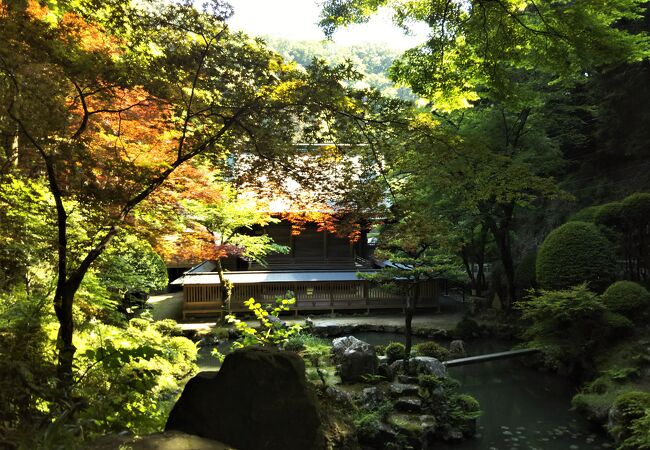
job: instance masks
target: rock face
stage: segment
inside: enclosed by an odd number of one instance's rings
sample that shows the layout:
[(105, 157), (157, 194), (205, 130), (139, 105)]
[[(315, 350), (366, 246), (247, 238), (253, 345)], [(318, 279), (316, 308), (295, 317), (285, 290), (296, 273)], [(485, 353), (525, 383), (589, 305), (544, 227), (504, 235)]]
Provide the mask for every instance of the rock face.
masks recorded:
[(450, 344), (450, 356), (454, 358), (461, 358), (466, 356), (466, 353), (463, 340), (453, 340)]
[[(446, 376), (446, 368), (442, 362), (435, 358), (422, 356), (418, 356), (409, 359), (409, 368), (414, 373), (420, 373), (430, 375), (434, 375), (439, 378)], [(391, 364), (390, 368), (393, 373), (397, 373), (403, 370), (404, 360), (397, 360)]]
[(253, 347), (239, 350), (228, 355), (218, 373), (201, 373), (189, 381), (169, 417), (165, 430), (178, 430), (186, 433), (220, 441), (241, 450), (287, 450), (322, 449), (325, 445), (315, 398), (306, 385), (304, 362), (293, 352), (277, 351)]
[(373, 346), (352, 336), (338, 338), (333, 340), (332, 352), (335, 360), (340, 363), (340, 375), (343, 382), (348, 382), (361, 381), (363, 376), (369, 374), (374, 374), (377, 372), (378, 360)]

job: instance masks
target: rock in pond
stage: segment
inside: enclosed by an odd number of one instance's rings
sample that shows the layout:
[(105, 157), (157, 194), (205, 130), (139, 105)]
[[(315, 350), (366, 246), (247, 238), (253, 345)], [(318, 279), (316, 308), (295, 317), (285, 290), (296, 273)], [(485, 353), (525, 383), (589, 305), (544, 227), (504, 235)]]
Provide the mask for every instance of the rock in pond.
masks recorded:
[(466, 356), (466, 353), (463, 340), (453, 340), (450, 344), (449, 353), (450, 351), (450, 356), (454, 358), (462, 358)]
[(342, 382), (349, 382), (362, 381), (364, 375), (377, 373), (378, 360), (373, 346), (352, 336), (338, 338), (333, 340), (332, 345), (332, 351), (335, 361), (340, 362), (340, 374)]
[[(442, 362), (433, 357), (418, 356), (409, 359), (409, 368), (412, 373), (420, 373), (430, 375), (434, 375), (441, 378), (446, 376), (446, 368)], [(393, 373), (403, 372), (404, 360), (397, 360), (391, 364), (390, 368)]]
[(202, 372), (189, 381), (169, 417), (165, 430), (176, 430), (222, 442), (241, 450), (288, 450), (323, 449), (325, 444), (315, 397), (306, 385), (304, 361), (293, 352), (272, 350), (256, 347), (250, 347), (232, 352), (226, 358), (219, 372), (215, 373)]

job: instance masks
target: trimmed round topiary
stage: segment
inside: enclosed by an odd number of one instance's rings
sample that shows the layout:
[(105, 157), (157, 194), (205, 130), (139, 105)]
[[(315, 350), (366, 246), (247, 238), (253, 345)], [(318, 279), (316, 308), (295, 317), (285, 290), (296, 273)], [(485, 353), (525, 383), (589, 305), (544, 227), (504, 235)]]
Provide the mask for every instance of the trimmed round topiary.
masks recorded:
[(650, 304), (650, 292), (637, 283), (630, 281), (618, 281), (607, 288), (602, 297), (604, 303), (610, 310), (624, 315), (633, 319), (640, 313), (647, 309)]
[(566, 221), (569, 222), (577, 221), (595, 223), (595, 218), (597, 214), (600, 210), (600, 205), (592, 206), (586, 207), (582, 209), (577, 212)]
[(385, 350), (385, 354), (388, 358), (389, 362), (393, 362), (404, 358), (405, 352), (405, 348), (404, 344), (397, 342), (391, 342), (386, 346)]
[(622, 208), (622, 215), (628, 223), (635, 226), (644, 225), (650, 222), (650, 193), (636, 193), (628, 196), (621, 202)]
[(615, 256), (612, 245), (602, 234), (596, 225), (584, 222), (569, 222), (550, 232), (538, 250), (536, 266), (536, 276), (538, 285), (543, 289), (552, 290), (563, 290), (587, 281), (590, 288), (600, 291), (613, 281), (616, 270)]
[(620, 230), (624, 228), (623, 207), (622, 202), (610, 202), (600, 206), (594, 217), (594, 223), (608, 227), (616, 230)]
[(424, 356), (433, 357), (441, 361), (448, 359), (449, 355), (449, 351), (441, 345), (433, 341), (425, 342), (416, 345), (415, 348), (416, 353), (420, 356)]

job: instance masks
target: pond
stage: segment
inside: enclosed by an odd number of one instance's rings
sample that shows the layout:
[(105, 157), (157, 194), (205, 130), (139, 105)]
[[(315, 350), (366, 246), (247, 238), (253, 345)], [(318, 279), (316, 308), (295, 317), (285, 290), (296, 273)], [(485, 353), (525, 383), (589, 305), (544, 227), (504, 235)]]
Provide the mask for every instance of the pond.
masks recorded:
[[(448, 373), (461, 383), (460, 391), (473, 395), (480, 402), (483, 414), (478, 421), (478, 434), (476, 438), (456, 444), (439, 445), (435, 447), (444, 450), (577, 450), (582, 449), (596, 450), (614, 447), (610, 441), (598, 430), (578, 414), (570, 410), (570, 400), (574, 390), (567, 380), (554, 374), (540, 372), (524, 366), (517, 358), (450, 368)], [(513, 343), (491, 340), (482, 340), (465, 343), (468, 356), (509, 350)], [(384, 345), (392, 341), (403, 342), (403, 334), (364, 332), (353, 335), (373, 345)], [(207, 347), (200, 350), (200, 366), (202, 370), (215, 370), (218, 364), (209, 356), (211, 349)], [(429, 339), (414, 337), (414, 345)], [(220, 345), (220, 351), (228, 351), (229, 343)]]

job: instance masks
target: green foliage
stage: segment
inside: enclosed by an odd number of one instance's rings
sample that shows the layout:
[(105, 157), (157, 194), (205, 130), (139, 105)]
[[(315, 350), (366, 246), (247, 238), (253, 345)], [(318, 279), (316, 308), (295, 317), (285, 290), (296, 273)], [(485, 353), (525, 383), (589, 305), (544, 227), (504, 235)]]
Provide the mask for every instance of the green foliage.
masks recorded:
[(636, 193), (627, 197), (621, 202), (622, 214), (628, 223), (636, 227), (647, 225), (650, 221), (650, 193)]
[(197, 371), (196, 363), (197, 347), (188, 339), (170, 334), (176, 324), (171, 321), (157, 323), (142, 319), (134, 319), (125, 326), (106, 325), (95, 320), (87, 320), (76, 336), (75, 342), (79, 349), (78, 374), (73, 381), (69, 398), (58, 386), (56, 368), (56, 332), (55, 319), (49, 311), (50, 299), (23, 298), (18, 293), (0, 295), (0, 414), (3, 422), (3, 439), (12, 445), (28, 448), (70, 448), (83, 447), (83, 440), (114, 432), (129, 431), (140, 434), (160, 431), (186, 379)]
[(154, 322), (141, 319), (133, 319), (125, 329), (97, 323), (83, 330), (78, 339), (80, 373), (76, 388), (87, 400), (87, 406), (79, 413), (78, 424), (86, 429), (86, 433), (101, 434), (110, 431), (116, 432), (127, 430), (140, 434), (150, 433), (161, 429), (187, 378), (196, 373), (197, 367), (194, 362), (197, 355), (196, 346), (187, 338), (160, 333)]
[(283, 347), (285, 351), (286, 350), (298, 352), (302, 351), (311, 347), (315, 348), (325, 346), (331, 347), (331, 345), (326, 339), (301, 331), (301, 332), (291, 335), (287, 340)]
[(646, 408), (645, 413), (640, 417), (632, 421), (630, 428), (630, 436), (624, 440), (618, 448), (622, 450), (645, 450), (650, 449), (650, 409)]
[(405, 347), (403, 343), (397, 342), (392, 342), (386, 345), (384, 353), (388, 358), (389, 363), (402, 359), (404, 359), (405, 355)]
[(234, 348), (257, 345), (273, 347), (281, 347), (286, 344), (291, 337), (299, 333), (302, 328), (298, 323), (287, 327), (277, 320), (281, 312), (289, 310), (290, 306), (295, 303), (295, 298), (287, 296), (287, 298), (277, 297), (274, 308), (269, 305), (266, 308), (252, 298), (243, 303), (255, 317), (259, 323), (259, 328), (254, 327), (232, 315), (226, 316), (227, 321), (232, 324), (241, 335), (239, 339), (232, 344)]
[(1, 175), (0, 180), (0, 236), (0, 291), (8, 292), (19, 286), (29, 292), (51, 290), (52, 282), (50, 276), (53, 262), (51, 261), (53, 224), (49, 218), (52, 204), (52, 200), (42, 180), (10, 175)]
[(385, 355), (386, 351), (386, 345), (376, 345), (375, 347), (374, 345), (375, 353), (380, 356), (381, 356)]
[(20, 291), (13, 293), (0, 293), (0, 419), (2, 426), (3, 441), (10, 447), (16, 447), (22, 442), (28, 442), (30, 438), (38, 429), (39, 424), (50, 419), (49, 409), (57, 398), (55, 386), (56, 368), (54, 350), (49, 336), (47, 308), (49, 304), (48, 299), (29, 297)]
[[(429, 25), (430, 33), (425, 43), (407, 51), (390, 71), (395, 80), (408, 83), (416, 93), (432, 100), (438, 109), (466, 107), (469, 102), (486, 97), (495, 100), (507, 98), (510, 102), (537, 96), (535, 92), (521, 88), (522, 73), (534, 72), (550, 84), (577, 83), (584, 72), (584, 68), (610, 64), (622, 60), (634, 61), (648, 56), (646, 33), (632, 34), (625, 28), (613, 26), (621, 20), (638, 20), (642, 15), (643, 0), (619, 1), (613, 4), (582, 0), (575, 2), (536, 2), (534, 8), (516, 0), (470, 4), (457, 3), (386, 0), (331, 0), (324, 3), (320, 24), (328, 34), (347, 24), (364, 22), (382, 6), (388, 5), (392, 8), (395, 21), (408, 30), (412, 23), (423, 21)], [(445, 26), (438, 26), (442, 20)]]
[(360, 440), (371, 440), (376, 437), (380, 429), (382, 421), (386, 420), (393, 409), (393, 405), (389, 402), (385, 402), (370, 410), (362, 409), (356, 411), (353, 417), (353, 422)]
[(593, 221), (594, 223), (608, 227), (614, 230), (620, 230), (624, 227), (623, 210), (622, 202), (611, 202), (599, 206)]
[(650, 393), (641, 391), (629, 391), (621, 394), (617, 397), (613, 405), (616, 414), (610, 432), (620, 441), (619, 449), (645, 449), (650, 448), (650, 429), (642, 427), (649, 422), (650, 412)]
[(168, 283), (166, 267), (159, 255), (155, 252), (149, 243), (132, 234), (123, 234), (111, 241), (110, 245), (97, 261), (97, 271), (102, 284), (111, 290), (123, 293), (134, 290), (143, 291), (147, 293), (164, 290)]
[(423, 356), (433, 357), (441, 361), (447, 360), (449, 356), (449, 352), (446, 348), (439, 344), (433, 341), (429, 341), (418, 344), (414, 346), (415, 351), (418, 355)]
[(221, 183), (219, 190), (223, 192), (221, 200), (207, 203), (195, 200), (185, 200), (184, 206), (188, 218), (203, 225), (214, 238), (216, 254), (240, 256), (248, 260), (264, 264), (264, 258), (271, 253), (288, 253), (288, 247), (276, 244), (268, 235), (255, 236), (250, 233), (253, 227), (279, 222), (267, 212), (260, 210), (259, 205), (252, 199), (239, 196), (237, 191), (225, 183)]
[(481, 326), (474, 320), (467, 317), (465, 317), (457, 323), (454, 329), (454, 336), (463, 339), (473, 339), (481, 336), (482, 332)]
[(435, 375), (427, 374), (420, 374), (418, 377), (418, 385), (427, 390), (431, 392), (443, 385), (443, 381)]
[(605, 291), (602, 296), (603, 301), (610, 310), (624, 315), (631, 319), (638, 320), (650, 305), (650, 292), (642, 286), (634, 282), (628, 281), (617, 281), (608, 287)]
[(570, 217), (567, 221), (573, 221), (595, 223), (596, 221), (596, 217), (600, 210), (600, 205), (595, 205), (597, 206), (592, 206), (586, 207), (580, 210)]
[(583, 222), (568, 222), (550, 233), (539, 248), (536, 266), (536, 274), (539, 285), (545, 289), (565, 289), (586, 282), (594, 289), (604, 289), (612, 280), (616, 270), (614, 253), (611, 245), (594, 224)]
[(461, 394), (456, 396), (451, 399), (453, 405), (458, 408), (460, 415), (462, 419), (476, 419), (481, 415), (481, 411), (479, 402), (473, 397), (469, 395), (465, 394)]
[(165, 336), (182, 336), (182, 331), (177, 322), (171, 319), (165, 319), (157, 321), (153, 322), (153, 327), (156, 331)]
[(524, 336), (528, 341), (528, 346), (542, 350), (552, 364), (561, 364), (570, 372), (577, 373), (592, 369), (595, 355), (605, 346), (611, 343), (612, 331), (622, 322), (618, 317), (613, 324), (608, 321), (611, 317), (600, 298), (583, 284), (567, 290), (557, 291), (543, 291), (528, 301), (520, 303), (518, 307), (522, 312), (522, 319), (528, 323)]
[(352, 84), (357, 88), (366, 88), (370, 87), (378, 90), (385, 96), (406, 99), (412, 99), (413, 95), (408, 88), (397, 86), (388, 78), (388, 70), (399, 53), (384, 46), (369, 43), (347, 47), (341, 46), (331, 41), (291, 41), (267, 36), (266, 42), (287, 60), (292, 60), (304, 67), (310, 66), (315, 59), (327, 61), (331, 65), (343, 64), (349, 61), (364, 78)]

